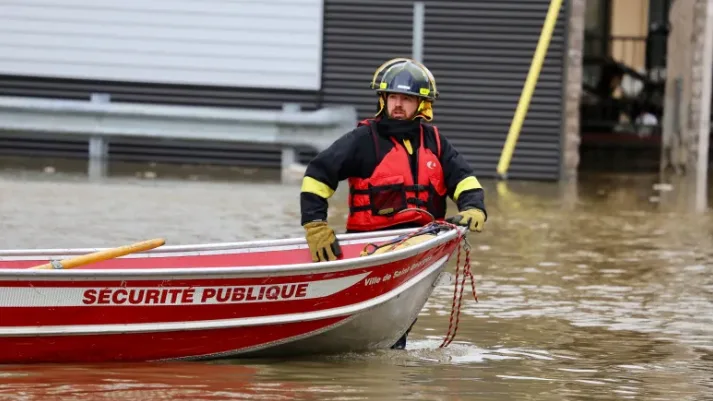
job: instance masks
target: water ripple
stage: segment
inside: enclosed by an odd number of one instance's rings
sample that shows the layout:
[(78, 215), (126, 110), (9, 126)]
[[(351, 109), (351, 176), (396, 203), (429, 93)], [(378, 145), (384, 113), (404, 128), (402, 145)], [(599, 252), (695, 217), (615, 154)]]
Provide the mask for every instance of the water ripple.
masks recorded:
[[(487, 184), (489, 219), (484, 233), (471, 235), (473, 268), (479, 302), (465, 289), (457, 335), (448, 348), (438, 348), (447, 332), (453, 299), (453, 279), (440, 283), (418, 318), (406, 350), (283, 361), (234, 361), (217, 364), (119, 365), (95, 367), (29, 366), (0, 368), (0, 398), (11, 400), (85, 399), (298, 400), (306, 399), (337, 400), (387, 399), (391, 400), (524, 399), (553, 400), (693, 400), (713, 393), (713, 243), (711, 217), (678, 214), (647, 202), (650, 185), (627, 182), (618, 187), (609, 181), (582, 187), (578, 201), (565, 200), (555, 185), (545, 183), (509, 184), (509, 189)], [(171, 244), (290, 237), (304, 235), (299, 223), (299, 187), (268, 182), (213, 182), (116, 178), (103, 183), (87, 183), (77, 178), (0, 177), (0, 241), (4, 248), (33, 247), (105, 246), (165, 235)], [(331, 222), (336, 228), (344, 225), (344, 191), (340, 189), (332, 200)]]

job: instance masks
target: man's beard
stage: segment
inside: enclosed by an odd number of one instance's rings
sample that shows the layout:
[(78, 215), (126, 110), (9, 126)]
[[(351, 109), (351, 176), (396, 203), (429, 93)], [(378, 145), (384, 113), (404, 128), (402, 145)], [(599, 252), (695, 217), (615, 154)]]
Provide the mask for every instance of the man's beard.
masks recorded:
[[(389, 112), (389, 117), (393, 119), (407, 120), (408, 119), (408, 115), (404, 110), (400, 108), (395, 108), (390, 114)], [(402, 116), (396, 116), (394, 115), (398, 113), (402, 114), (400, 115)]]

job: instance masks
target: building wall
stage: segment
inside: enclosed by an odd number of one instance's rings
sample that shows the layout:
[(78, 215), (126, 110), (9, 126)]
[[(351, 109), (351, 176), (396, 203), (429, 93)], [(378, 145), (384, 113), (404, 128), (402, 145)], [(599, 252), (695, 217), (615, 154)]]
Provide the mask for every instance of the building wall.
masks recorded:
[(647, 36), (649, 25), (649, 0), (611, 0), (611, 10), (610, 33), (612, 36), (622, 38), (613, 42), (611, 46), (611, 56), (616, 60), (621, 62), (638, 71), (644, 71), (646, 58), (646, 42), (639, 39)]
[[(276, 109), (288, 102), (299, 102), (304, 109), (341, 104), (357, 106), (361, 118), (372, 116), (375, 111), (375, 96), (369, 85), (374, 70), (386, 59), (412, 55), (413, 0), (276, 0), (257, 2), (240, 10), (216, 8), (233, 2), (190, 2), (186, 0), (129, 1), (110, 12), (90, 0), (28, 0), (0, 3), (0, 52), (24, 56), (24, 65), (17, 64), (16, 58), (0, 57), (0, 95), (32, 96), (86, 99), (94, 92), (110, 93), (113, 101), (164, 103)], [(426, 0), (423, 60), (435, 75), (442, 95), (435, 104), (435, 122), (482, 177), (495, 177), (497, 163), (526, 79), (550, 0), (447, 1)], [(557, 179), (560, 175), (568, 0), (563, 5), (509, 170), (509, 178)], [(145, 157), (149, 144), (110, 144), (110, 151), (128, 159)], [(177, 65), (205, 68), (204, 74), (162, 75), (158, 61), (174, 60)], [(260, 44), (272, 40), (278, 43), (261, 48), (247, 44), (244, 53), (253, 57), (246, 62), (235, 47), (225, 51), (226, 42), (238, 47), (248, 40), (241, 32), (242, 28), (251, 28)], [(196, 38), (175, 27), (189, 25), (213, 41), (202, 47), (183, 46)], [(172, 55), (160, 54), (158, 42), (127, 38), (131, 35), (147, 34), (148, 29), (167, 43)], [(204, 161), (219, 150), (225, 163), (242, 163), (243, 156), (221, 149), (206, 149)], [(264, 165), (279, 161), (279, 149), (264, 147), (265, 157), (249, 164)], [(105, 43), (88, 37), (77, 42), (76, 35), (83, 32), (100, 35), (110, 31), (114, 39)], [(252, 10), (271, 15), (272, 26), (256, 15), (245, 18), (239, 16)], [(88, 45), (103, 46), (101, 59), (86, 50)], [(182, 157), (177, 143), (166, 160), (175, 161)], [(72, 57), (93, 68), (66, 67)], [(140, 58), (129, 57), (135, 45), (145, 49)], [(176, 58), (177, 53), (193, 50), (195, 59)], [(104, 67), (108, 60), (123, 64), (121, 69)], [(140, 29), (126, 25), (132, 20), (147, 25)], [(162, 13), (169, 3), (181, 11)], [(212, 75), (217, 65), (229, 72)], [(13, 53), (22, 44), (33, 49)], [(205, 4), (214, 5), (215, 13), (206, 12)], [(317, 31), (324, 35), (317, 43), (313, 40)], [(56, 35), (64, 40), (40, 41)], [(224, 48), (227, 60), (216, 55)], [(41, 29), (53, 28), (51, 36)], [(46, 55), (41, 48), (53, 47)], [(288, 30), (295, 35), (276, 34)], [(252, 73), (260, 69), (259, 80)], [(315, 64), (317, 53), (324, 56)], [(144, 11), (133, 14), (127, 9)], [(324, 8), (324, 16), (315, 17)], [(301, 160), (310, 158), (306, 151)], [(201, 9), (190, 8), (201, 3)]]
[[(434, 73), (441, 95), (434, 105), (434, 122), (475, 168), (478, 176), (495, 177), (497, 165), (532, 59), (550, 2), (546, 0), (451, 1), (425, 1), (425, 27), (423, 49), (423, 63)], [(373, 116), (376, 106), (376, 98), (369, 86), (374, 71), (384, 62), (395, 57), (410, 57), (412, 53), (413, 0), (325, 0), (325, 29), (323, 104), (349, 104), (357, 106), (361, 118)], [(525, 119), (508, 174), (510, 178), (551, 180), (559, 178), (563, 108), (567, 12), (566, 1), (560, 13), (545, 61)]]
[(567, 47), (566, 75), (565, 117), (562, 152), (562, 170), (561, 177), (574, 182), (577, 177), (580, 160), (580, 145), (581, 141), (580, 128), (580, 105), (584, 72), (583, 63), (585, 48), (585, 31), (587, 7), (587, 0), (569, 0)]
[(302, 90), (319, 90), (321, 79), (322, 0), (268, 0), (247, 4), (243, 2), (171, 0), (100, 2), (89, 0), (23, 0), (0, 3), (0, 74), (30, 76), (93, 79), (120, 81)]
[[(323, 0), (265, 0), (248, 5), (244, 2), (171, 0), (108, 2), (96, 2), (89, 0), (23, 0), (0, 3), (0, 95), (86, 100), (94, 93), (106, 93), (116, 102), (172, 104), (280, 110), (284, 103), (298, 103), (306, 110), (315, 110), (321, 79)], [(281, 150), (278, 146), (256, 144), (197, 144), (183, 141), (155, 141), (122, 139), (112, 141), (108, 147), (112, 160), (212, 163), (256, 167), (280, 166)], [(86, 142), (73, 140), (59, 140), (53, 135), (21, 135), (1, 134), (0, 139), (0, 155), (21, 155), (86, 158)], [(306, 148), (300, 152), (300, 161), (307, 161), (314, 153)]]
[(708, 164), (709, 140), (711, 113), (711, 72), (713, 65), (711, 58), (711, 50), (713, 39), (713, 7), (708, 0), (677, 0), (672, 3), (669, 17), (671, 28), (668, 45), (666, 93), (664, 113), (661, 168), (663, 172), (693, 173), (697, 170), (705, 172)]

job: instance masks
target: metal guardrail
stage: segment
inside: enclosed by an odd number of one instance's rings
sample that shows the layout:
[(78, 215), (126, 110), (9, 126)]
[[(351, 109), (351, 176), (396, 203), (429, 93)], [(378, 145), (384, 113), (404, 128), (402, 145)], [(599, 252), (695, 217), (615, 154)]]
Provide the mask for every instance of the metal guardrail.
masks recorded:
[(343, 107), (327, 108), (309, 112), (300, 110), (299, 105), (285, 104), (281, 111), (217, 108), (211, 107), (120, 103), (110, 103), (108, 95), (96, 94), (88, 101), (0, 96), (0, 131), (19, 133), (47, 133), (64, 137), (71, 136), (87, 138), (89, 150), (89, 177), (101, 177), (105, 175), (108, 161), (108, 145), (113, 138), (131, 137), (273, 144), (282, 146), (282, 170), (296, 163), (295, 146), (309, 146), (321, 152), (340, 136), (354, 128), (357, 122), (357, 110), (353, 107)]

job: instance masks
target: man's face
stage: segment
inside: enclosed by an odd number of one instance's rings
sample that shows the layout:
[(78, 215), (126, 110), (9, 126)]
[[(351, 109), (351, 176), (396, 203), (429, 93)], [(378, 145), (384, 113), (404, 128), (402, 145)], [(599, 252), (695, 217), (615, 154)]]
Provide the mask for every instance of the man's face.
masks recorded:
[(416, 96), (401, 94), (392, 94), (387, 95), (387, 108), (389, 116), (394, 119), (401, 119), (401, 120), (413, 118), (418, 108), (419, 100)]

